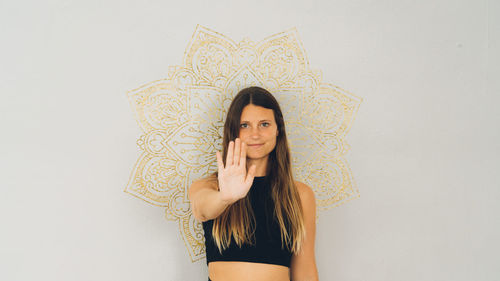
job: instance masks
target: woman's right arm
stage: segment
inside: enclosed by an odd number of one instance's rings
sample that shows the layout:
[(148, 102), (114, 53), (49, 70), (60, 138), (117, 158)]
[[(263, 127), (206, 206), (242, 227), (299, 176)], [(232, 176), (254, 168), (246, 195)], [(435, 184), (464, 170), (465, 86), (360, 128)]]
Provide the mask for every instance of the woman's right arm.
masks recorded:
[(198, 221), (202, 222), (213, 219), (219, 216), (231, 203), (225, 202), (221, 199), (220, 192), (211, 184), (204, 180), (200, 180), (193, 182), (189, 190), (189, 200), (190, 198), (192, 212), (194, 216)]
[(217, 180), (219, 188), (218, 189), (214, 181), (213, 185), (207, 179), (202, 179), (194, 182), (189, 189), (189, 194), (191, 207), (194, 217), (201, 222), (216, 218), (229, 206), (235, 202), (246, 196), (252, 184), (255, 175), (256, 165), (254, 164), (250, 167), (247, 174), (246, 163), (246, 144), (241, 142), (240, 138), (236, 138), (235, 141), (229, 141), (227, 157), (225, 168), (221, 155), (218, 150), (216, 154), (218, 166), (218, 175)]

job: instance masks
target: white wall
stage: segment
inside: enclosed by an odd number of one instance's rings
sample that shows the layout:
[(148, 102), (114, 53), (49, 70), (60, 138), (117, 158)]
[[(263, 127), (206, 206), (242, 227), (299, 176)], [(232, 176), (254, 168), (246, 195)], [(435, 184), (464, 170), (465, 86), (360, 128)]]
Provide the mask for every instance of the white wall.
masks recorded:
[(351, 148), (347, 157), (361, 197), (320, 214), (317, 236), (317, 262), (321, 280), (363, 281), (418, 280), (499, 280), (498, 261), (500, 226), (500, 164), (499, 57), (499, 3), (494, 1), (349, 1), (189, 1), (20, 1), (0, 2), (0, 126), (0, 171), (2, 180), (0, 202), (0, 280), (206, 280), (207, 270), (205, 260), (192, 264), (174, 222), (164, 219), (164, 209), (153, 206), (123, 192), (139, 152), (136, 141), (141, 133), (130, 108), (126, 92), (143, 84), (167, 76), (168, 66), (181, 64), (185, 49), (198, 23), (238, 41), (246, 37), (256, 41), (293, 27), (297, 28), (312, 68), (322, 70), (324, 80), (362, 97), (363, 101), (347, 138)]

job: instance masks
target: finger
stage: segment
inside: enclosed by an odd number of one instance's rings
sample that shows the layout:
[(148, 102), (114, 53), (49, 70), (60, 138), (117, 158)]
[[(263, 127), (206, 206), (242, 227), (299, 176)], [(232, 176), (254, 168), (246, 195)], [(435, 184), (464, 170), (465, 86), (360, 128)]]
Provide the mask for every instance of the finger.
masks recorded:
[(234, 165), (239, 165), (240, 160), (241, 142), (240, 138), (236, 138), (235, 143), (234, 156), (233, 161)]
[(234, 144), (231, 140), (228, 146), (227, 156), (226, 163), (226, 167), (228, 167), (228, 166), (233, 164), (233, 148)]
[(219, 152), (219, 151), (216, 152), (217, 162), (219, 172), (223, 170), (224, 168), (224, 167), (221, 156)]
[(256, 169), (256, 165), (254, 164), (249, 168), (246, 180), (247, 184), (249, 184), (253, 182), (254, 177)]
[(242, 142), (241, 149), (240, 162), (240, 166), (247, 168), (246, 167), (246, 149), (247, 147), (245, 142)]

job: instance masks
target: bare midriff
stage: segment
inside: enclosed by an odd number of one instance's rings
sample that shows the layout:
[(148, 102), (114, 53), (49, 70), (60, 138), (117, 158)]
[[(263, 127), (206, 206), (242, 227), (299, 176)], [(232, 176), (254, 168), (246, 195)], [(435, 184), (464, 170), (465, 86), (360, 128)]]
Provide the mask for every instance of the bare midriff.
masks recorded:
[(236, 280), (241, 281), (253, 281), (257, 280), (262, 281), (290, 281), (289, 274), (289, 268), (285, 266), (280, 265), (260, 263), (234, 261), (236, 262), (222, 261), (215, 261), (208, 264), (209, 278), (213, 281), (232, 281)]

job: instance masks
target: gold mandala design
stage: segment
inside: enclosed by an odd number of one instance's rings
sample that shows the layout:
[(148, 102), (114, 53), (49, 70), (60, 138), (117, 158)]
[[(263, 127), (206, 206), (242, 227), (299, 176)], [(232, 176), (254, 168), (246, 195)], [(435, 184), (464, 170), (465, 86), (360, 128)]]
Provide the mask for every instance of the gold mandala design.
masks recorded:
[(326, 210), (360, 196), (344, 156), (350, 148), (344, 139), (363, 99), (333, 85), (322, 82), (321, 72), (311, 70), (304, 50), (295, 28), (268, 37), (256, 43), (246, 38), (237, 44), (225, 36), (198, 24), (184, 55), (184, 65), (170, 67), (166, 78), (151, 82), (129, 92), (128, 97), (139, 125), (143, 132), (137, 143), (143, 152), (137, 161), (125, 191), (151, 204), (165, 208), (167, 219), (177, 222), (185, 245), (193, 262), (205, 258), (204, 236), (201, 223), (195, 220), (190, 209), (188, 189), (192, 182), (217, 170), (215, 151), (222, 151), (223, 126), (227, 110), (233, 97), (244, 87), (256, 85), (266, 88), (275, 96), (281, 106), (286, 124), (287, 134), (292, 153), (292, 165), (296, 179), (310, 185), (315, 192), (318, 210)]

